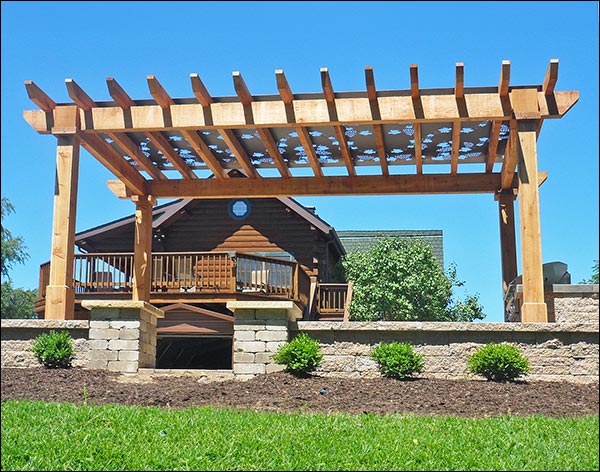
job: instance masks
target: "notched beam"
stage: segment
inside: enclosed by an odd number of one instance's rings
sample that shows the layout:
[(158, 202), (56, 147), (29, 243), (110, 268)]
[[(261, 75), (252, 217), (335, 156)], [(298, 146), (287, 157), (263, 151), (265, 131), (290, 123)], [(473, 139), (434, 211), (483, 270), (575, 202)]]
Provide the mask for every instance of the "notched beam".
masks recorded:
[(115, 102), (124, 110), (128, 110), (136, 104), (114, 78), (108, 77), (106, 81), (109, 93)]
[(542, 92), (546, 95), (551, 95), (554, 91), (555, 86), (558, 78), (558, 69), (559, 63), (558, 59), (552, 59), (549, 64), (546, 73), (542, 87)]
[(28, 96), (39, 108), (45, 112), (51, 112), (57, 106), (55, 101), (51, 98), (39, 87), (31, 80), (26, 80), (25, 85)]
[[(329, 73), (327, 68), (321, 68), (320, 72), (321, 76), (322, 86), (326, 102), (328, 107), (328, 111), (331, 121), (338, 122), (338, 117), (335, 100), (335, 95)], [(345, 135), (345, 131), (341, 125), (334, 125), (333, 127), (348, 174), (349, 175), (356, 175), (353, 159)]]
[(69, 78), (65, 80), (65, 84), (69, 95), (76, 105), (84, 111), (88, 111), (97, 106), (95, 101), (72, 79)]

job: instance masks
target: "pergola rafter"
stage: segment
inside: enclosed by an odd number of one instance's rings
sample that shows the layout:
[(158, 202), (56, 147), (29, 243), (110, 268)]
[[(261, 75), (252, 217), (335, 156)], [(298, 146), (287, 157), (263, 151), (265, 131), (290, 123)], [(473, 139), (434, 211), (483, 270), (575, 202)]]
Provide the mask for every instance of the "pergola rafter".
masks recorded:
[[(28, 96), (40, 109), (24, 111), (24, 118), (40, 134), (53, 134), (61, 139), (56, 163), (70, 179), (77, 175), (78, 151), (65, 152), (64, 146), (83, 146), (119, 179), (108, 184), (119, 197), (135, 200), (140, 219), (148, 218), (148, 206), (158, 198), (186, 197), (197, 198), (268, 197), (278, 196), (461, 193), (491, 193), (500, 201), (504, 287), (516, 275), (513, 199), (520, 197), (522, 245), (524, 285), (523, 318), (538, 321), (544, 320), (538, 188), (547, 175), (537, 170), (536, 142), (544, 119), (561, 118), (579, 99), (578, 91), (557, 91), (558, 60), (551, 60), (542, 83), (535, 85), (510, 85), (510, 61), (503, 61), (497, 87), (466, 87), (464, 64), (457, 62), (453, 87), (445, 89), (425, 89), (420, 86), (417, 64), (409, 67), (409, 90), (377, 90), (372, 67), (365, 67), (365, 90), (350, 92), (335, 91), (328, 68), (320, 69), (322, 92), (294, 94), (283, 71), (275, 71), (277, 94), (253, 96), (239, 72), (233, 72), (234, 97), (212, 97), (198, 75), (191, 74), (191, 98), (172, 98), (154, 76), (146, 77), (151, 99), (133, 100), (112, 77), (106, 80), (112, 101), (95, 101), (70, 78), (65, 82), (72, 103), (57, 103), (30, 80), (25, 83)], [(145, 297), (149, 269), (137, 261), (138, 297)], [(149, 252), (148, 222), (139, 221), (140, 259)], [(69, 237), (57, 237), (53, 252), (70, 255)], [(54, 276), (50, 283), (69, 287), (67, 271)], [(55, 215), (65, 213), (66, 197), (59, 195), (55, 204)], [(239, 169), (247, 178), (230, 178), (229, 169)], [(460, 172), (470, 165), (480, 165), (479, 172)], [(346, 175), (330, 174), (333, 167), (343, 167)], [(293, 170), (307, 168), (313, 175), (297, 175)], [(209, 171), (214, 178), (203, 178), (199, 171)], [(269, 177), (267, 169), (275, 169), (278, 175)], [(360, 170), (369, 167), (368, 176)]]

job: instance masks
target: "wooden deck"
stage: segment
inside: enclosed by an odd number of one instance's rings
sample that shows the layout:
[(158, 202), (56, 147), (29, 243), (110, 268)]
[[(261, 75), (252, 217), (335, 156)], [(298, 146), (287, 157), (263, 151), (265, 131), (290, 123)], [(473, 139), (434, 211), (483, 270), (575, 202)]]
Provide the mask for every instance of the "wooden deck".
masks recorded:
[[(297, 262), (236, 252), (181, 252), (177, 253), (153, 253), (152, 258), (152, 283), (149, 302), (156, 305), (179, 303), (225, 303), (232, 300), (293, 300), (302, 310), (310, 303), (312, 313), (307, 315), (310, 319), (333, 320), (342, 320), (347, 302), (348, 284), (318, 284), (315, 290), (314, 300), (310, 300), (311, 286), (310, 279)], [(85, 317), (85, 310), (80, 309), (81, 301), (92, 299), (131, 299), (133, 286), (133, 253), (88, 253), (75, 255), (73, 285), (75, 292), (76, 314), (80, 317)], [(46, 290), (49, 278), (50, 263), (43, 263), (40, 268), (39, 298), (34, 309), (40, 315), (44, 313)]]

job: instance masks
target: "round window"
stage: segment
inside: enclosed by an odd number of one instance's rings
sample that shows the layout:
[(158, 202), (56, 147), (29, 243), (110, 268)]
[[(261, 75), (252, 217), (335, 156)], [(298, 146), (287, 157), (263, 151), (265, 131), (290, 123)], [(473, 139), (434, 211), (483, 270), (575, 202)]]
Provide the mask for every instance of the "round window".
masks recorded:
[(229, 202), (228, 210), (231, 217), (237, 220), (242, 220), (248, 217), (251, 211), (251, 204), (249, 200), (245, 199), (236, 199)]

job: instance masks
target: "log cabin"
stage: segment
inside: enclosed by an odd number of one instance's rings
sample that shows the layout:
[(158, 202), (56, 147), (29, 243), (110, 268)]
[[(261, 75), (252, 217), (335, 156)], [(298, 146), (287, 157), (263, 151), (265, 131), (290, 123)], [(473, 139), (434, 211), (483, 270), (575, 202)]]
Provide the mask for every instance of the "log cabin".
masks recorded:
[[(181, 366), (176, 357), (186, 358), (185, 368), (213, 368), (230, 366), (233, 329), (233, 316), (224, 305), (230, 300), (273, 299), (293, 300), (303, 310), (306, 319), (319, 317), (318, 305), (325, 307), (321, 319), (342, 319), (347, 285), (336, 279), (336, 266), (345, 251), (334, 228), (319, 217), (313, 207), (305, 207), (291, 197), (259, 199), (243, 198), (228, 199), (178, 199), (153, 208), (152, 272), (151, 303), (165, 311), (165, 318), (158, 320), (158, 365), (162, 367)], [(79, 233), (74, 240), (78, 251), (74, 260), (75, 319), (89, 319), (89, 312), (80, 306), (85, 299), (130, 299), (132, 290), (135, 223), (135, 214)], [(36, 313), (43, 319), (45, 310), (45, 293), (49, 272), (49, 262), (40, 267), (39, 298), (36, 303)]]

